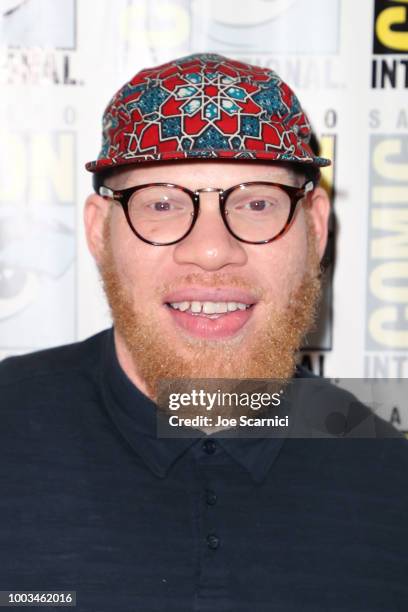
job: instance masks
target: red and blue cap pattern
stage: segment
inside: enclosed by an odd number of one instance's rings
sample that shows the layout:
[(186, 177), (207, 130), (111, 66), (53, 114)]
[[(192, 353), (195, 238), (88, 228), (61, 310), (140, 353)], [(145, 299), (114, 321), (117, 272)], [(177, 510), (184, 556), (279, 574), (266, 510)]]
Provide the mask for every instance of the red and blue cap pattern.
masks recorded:
[(104, 112), (102, 148), (97, 160), (86, 163), (88, 171), (95, 172), (116, 166), (144, 162), (197, 158), (208, 159), (252, 159), (303, 163), (317, 167), (329, 165), (331, 161), (315, 155), (310, 146), (311, 126), (295, 94), (274, 71), (232, 60), (219, 55), (206, 53), (191, 55), (138, 73), (115, 94)]

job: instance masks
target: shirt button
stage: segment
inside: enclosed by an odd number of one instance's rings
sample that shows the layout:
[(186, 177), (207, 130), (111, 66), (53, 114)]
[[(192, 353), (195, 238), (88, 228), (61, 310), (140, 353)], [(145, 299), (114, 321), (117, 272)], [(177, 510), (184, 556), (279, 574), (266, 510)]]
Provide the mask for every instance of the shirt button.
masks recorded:
[(215, 550), (219, 547), (220, 541), (219, 537), (217, 535), (213, 534), (209, 534), (207, 537), (207, 544), (209, 549)]
[(209, 505), (215, 505), (217, 501), (217, 496), (215, 492), (211, 490), (207, 490), (206, 493), (206, 503)]
[(208, 454), (214, 454), (216, 450), (216, 443), (214, 440), (210, 439), (206, 440), (205, 440), (203, 444), (203, 450)]

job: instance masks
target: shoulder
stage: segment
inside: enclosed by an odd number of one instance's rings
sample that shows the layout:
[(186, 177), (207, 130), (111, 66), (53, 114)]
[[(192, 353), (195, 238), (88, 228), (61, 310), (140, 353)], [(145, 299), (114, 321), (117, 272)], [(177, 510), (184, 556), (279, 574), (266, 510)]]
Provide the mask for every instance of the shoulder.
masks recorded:
[(357, 398), (361, 391), (352, 393), (323, 378), (306, 376), (297, 381), (298, 387), (298, 402), (296, 408), (294, 434), (303, 439), (303, 444), (296, 446), (310, 453), (310, 461), (317, 460), (325, 465), (325, 469), (331, 472), (335, 480), (338, 474), (343, 474), (345, 483), (355, 479), (361, 484), (361, 479), (375, 487), (374, 481), (378, 480), (385, 490), (401, 490), (408, 467), (408, 441), (403, 433), (394, 428), (393, 425), (376, 414), (372, 406), (377, 406), (376, 398), (367, 404)]
[(397, 430), (388, 422), (375, 414), (376, 401), (365, 403), (355, 397), (361, 393), (347, 391), (325, 379), (315, 377), (302, 380), (297, 388), (298, 392), (292, 426), (289, 436), (282, 449), (282, 459), (289, 462), (291, 471), (304, 470), (306, 475), (300, 477), (306, 482), (308, 477), (320, 496), (322, 486), (328, 494), (356, 505), (370, 516), (380, 516), (380, 509), (386, 513), (389, 502), (400, 508), (407, 503), (406, 476), (408, 469), (408, 441), (403, 433)]
[(91, 377), (99, 365), (101, 352), (105, 341), (110, 330), (105, 330), (83, 341), (30, 353), (23, 355), (9, 357), (0, 362), (0, 392), (3, 398), (10, 394), (20, 394), (26, 390), (35, 387), (39, 389), (61, 383), (67, 386), (76, 378), (86, 376)]
[[(302, 366), (298, 366), (293, 380), (296, 392), (296, 412), (301, 417), (299, 423), (308, 431), (320, 432), (323, 437), (370, 438), (404, 438), (403, 434), (393, 427), (393, 425), (377, 415), (370, 405), (363, 402), (360, 397), (367, 396), (367, 384), (371, 381), (355, 379), (334, 384), (331, 380), (317, 376)], [(379, 404), (373, 387), (369, 384), (368, 395), (371, 399), (372, 407)], [(352, 392), (348, 389), (349, 385), (346, 383), (351, 383)]]

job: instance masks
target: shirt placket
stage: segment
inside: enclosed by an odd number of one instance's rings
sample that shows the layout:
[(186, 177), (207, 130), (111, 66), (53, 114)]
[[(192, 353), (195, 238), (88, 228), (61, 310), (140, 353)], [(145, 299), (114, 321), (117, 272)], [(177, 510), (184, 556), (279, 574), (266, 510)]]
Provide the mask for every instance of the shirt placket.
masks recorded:
[(217, 465), (222, 465), (225, 454), (216, 440), (209, 438), (194, 445), (193, 450), (200, 487), (197, 491), (199, 498), (199, 519), (198, 536), (199, 562), (198, 581), (196, 587), (194, 605), (194, 612), (229, 612), (231, 608), (231, 595), (229, 589), (229, 572), (225, 536), (222, 530), (221, 514), (225, 509), (226, 500), (222, 499), (221, 484), (216, 477)]

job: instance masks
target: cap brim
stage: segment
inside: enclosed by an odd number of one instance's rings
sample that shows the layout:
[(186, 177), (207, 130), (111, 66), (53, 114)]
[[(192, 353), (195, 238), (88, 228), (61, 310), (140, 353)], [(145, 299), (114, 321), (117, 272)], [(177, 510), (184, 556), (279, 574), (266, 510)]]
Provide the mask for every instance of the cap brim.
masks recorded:
[(103, 158), (92, 161), (85, 164), (85, 168), (92, 173), (110, 169), (112, 168), (158, 161), (178, 161), (197, 159), (213, 160), (220, 159), (230, 159), (246, 161), (257, 160), (286, 162), (314, 166), (318, 168), (328, 166), (332, 163), (329, 159), (317, 156), (303, 158), (286, 153), (271, 151), (241, 150), (241, 151), (208, 149), (206, 150), (182, 151), (171, 151), (148, 155), (139, 155), (116, 158)]

